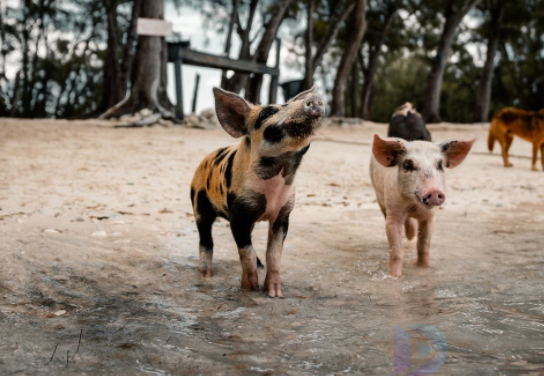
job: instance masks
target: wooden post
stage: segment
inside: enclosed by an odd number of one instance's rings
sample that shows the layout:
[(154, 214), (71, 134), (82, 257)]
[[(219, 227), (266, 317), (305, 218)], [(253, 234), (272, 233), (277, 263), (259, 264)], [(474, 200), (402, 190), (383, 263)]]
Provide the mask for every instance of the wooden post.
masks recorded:
[(278, 87), (279, 77), (280, 56), (281, 44), (281, 40), (280, 38), (276, 38), (276, 62), (275, 67), (278, 71), (278, 73), (273, 75), (271, 75), (271, 80), (269, 90), (269, 104), (275, 104), (277, 100), (276, 99)]
[(183, 101), (182, 80), (182, 59), (177, 55), (174, 61), (175, 69), (176, 101), (177, 99), (176, 108), (176, 117), (179, 119), (183, 119), (184, 117)]
[(200, 78), (200, 74), (196, 74), (195, 84), (193, 96), (192, 107), (192, 113), (196, 113), (196, 107), (198, 92)]

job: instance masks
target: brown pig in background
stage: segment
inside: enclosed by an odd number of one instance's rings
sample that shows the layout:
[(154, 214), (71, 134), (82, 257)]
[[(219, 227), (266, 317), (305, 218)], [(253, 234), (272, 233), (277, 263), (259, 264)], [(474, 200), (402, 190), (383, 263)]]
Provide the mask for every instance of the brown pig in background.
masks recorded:
[(442, 205), (446, 199), (445, 186), (444, 168), (453, 168), (462, 163), (471, 149), (475, 139), (464, 141), (449, 141), (439, 144), (423, 141), (416, 141), (410, 142), (395, 138), (382, 139), (379, 135), (374, 135), (370, 168), (371, 180), (376, 193), (378, 203), (386, 219), (386, 233), (390, 250), (389, 275), (396, 277), (401, 277), (404, 257), (404, 249), (402, 239), (402, 234), (404, 227), (406, 236), (411, 241), (418, 233), (417, 246), (417, 265), (423, 267), (430, 267), (429, 253), (430, 243), (435, 215), (435, 208)]

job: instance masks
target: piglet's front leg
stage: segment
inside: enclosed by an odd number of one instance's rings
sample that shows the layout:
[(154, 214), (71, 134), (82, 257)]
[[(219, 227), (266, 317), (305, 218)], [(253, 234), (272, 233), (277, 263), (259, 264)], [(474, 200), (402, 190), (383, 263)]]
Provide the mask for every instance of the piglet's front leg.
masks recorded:
[(289, 202), (280, 212), (279, 216), (273, 223), (271, 222), (269, 227), (268, 242), (266, 255), (267, 265), (266, 263), (267, 272), (263, 288), (264, 291), (267, 291), (270, 297), (282, 297), (280, 272), (281, 266), (281, 259), (284, 241), (287, 235), (289, 224), (289, 215), (293, 205)]
[(386, 221), (386, 233), (389, 245), (389, 274), (394, 277), (400, 277), (402, 274), (402, 268), (404, 257), (404, 248), (402, 242), (402, 233), (404, 226), (404, 219), (393, 216), (387, 216)]
[(242, 267), (242, 275), (241, 288), (245, 291), (257, 291), (258, 289), (257, 259), (256, 253), (252, 245), (250, 245), (243, 248), (238, 248), (241, 263)]
[(430, 259), (429, 252), (434, 220), (431, 218), (419, 222), (419, 233), (417, 243), (417, 251), (418, 255), (416, 265), (420, 267), (430, 267)]
[(281, 289), (281, 280), (280, 276), (281, 262), (281, 258), (283, 246), (283, 235), (269, 231), (268, 245), (266, 255), (266, 264), (267, 272), (263, 286), (263, 290), (267, 292), (270, 297), (283, 297)]

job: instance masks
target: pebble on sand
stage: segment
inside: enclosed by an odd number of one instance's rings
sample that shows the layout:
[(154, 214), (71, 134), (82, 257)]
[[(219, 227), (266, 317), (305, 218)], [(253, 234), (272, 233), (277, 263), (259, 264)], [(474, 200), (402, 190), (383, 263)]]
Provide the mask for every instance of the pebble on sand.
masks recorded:
[(44, 233), (49, 234), (57, 234), (61, 232), (60, 230), (52, 229), (47, 229), (43, 230)]
[(105, 237), (107, 236), (107, 232), (105, 231), (96, 231), (92, 233), (92, 236), (95, 237)]

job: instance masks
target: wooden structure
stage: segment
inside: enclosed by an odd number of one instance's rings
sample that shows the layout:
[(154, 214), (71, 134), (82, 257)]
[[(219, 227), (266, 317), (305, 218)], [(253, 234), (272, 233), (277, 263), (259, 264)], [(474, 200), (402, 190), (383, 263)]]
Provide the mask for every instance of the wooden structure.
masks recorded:
[(274, 67), (270, 67), (264, 64), (260, 64), (250, 61), (229, 59), (229, 58), (195, 51), (190, 49), (188, 42), (172, 43), (167, 43), (168, 49), (168, 61), (175, 63), (176, 107), (176, 117), (181, 120), (184, 116), (182, 82), (182, 68), (183, 64), (226, 70), (232, 70), (236, 72), (259, 74), (267, 74), (271, 75), (271, 82), (269, 92), (269, 104), (276, 103), (276, 97), (280, 72), (279, 68), (281, 40), (276, 37), (276, 59)]
[(137, 34), (147, 36), (159, 36), (163, 37), (172, 35), (172, 24), (173, 23), (158, 19), (142, 18), (137, 18)]

